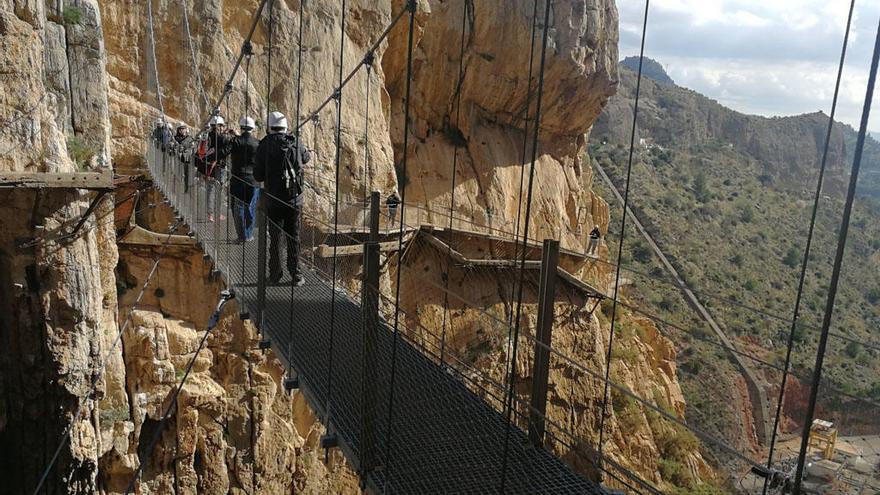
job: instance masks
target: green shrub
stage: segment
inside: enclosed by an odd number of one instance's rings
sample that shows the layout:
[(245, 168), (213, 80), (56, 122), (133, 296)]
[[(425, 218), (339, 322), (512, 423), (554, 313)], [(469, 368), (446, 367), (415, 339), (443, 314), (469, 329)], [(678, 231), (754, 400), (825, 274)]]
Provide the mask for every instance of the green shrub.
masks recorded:
[(871, 289), (866, 293), (866, 298), (871, 304), (875, 304), (880, 302), (880, 287), (875, 287)]
[(63, 21), (66, 26), (78, 25), (82, 19), (83, 13), (81, 9), (75, 6), (68, 6), (63, 9), (62, 16)]
[(783, 261), (786, 266), (793, 268), (799, 265), (801, 260), (799, 251), (793, 247), (791, 247), (787, 251)]
[(79, 170), (86, 170), (95, 153), (82, 138), (75, 136), (68, 136), (67, 141), (66, 139), (68, 155), (72, 161), (76, 164)]
[(845, 348), (845, 352), (849, 357), (855, 359), (860, 353), (863, 347), (859, 343), (854, 341), (850, 341)]
[(705, 175), (701, 170), (694, 178), (692, 183), (695, 196), (697, 200), (701, 202), (707, 202), (710, 198), (710, 193), (707, 186), (707, 180)]
[(670, 459), (661, 458), (658, 462), (660, 473), (664, 480), (680, 488), (685, 488), (689, 489), (693, 487), (694, 483), (694, 479), (687, 467), (683, 463)]

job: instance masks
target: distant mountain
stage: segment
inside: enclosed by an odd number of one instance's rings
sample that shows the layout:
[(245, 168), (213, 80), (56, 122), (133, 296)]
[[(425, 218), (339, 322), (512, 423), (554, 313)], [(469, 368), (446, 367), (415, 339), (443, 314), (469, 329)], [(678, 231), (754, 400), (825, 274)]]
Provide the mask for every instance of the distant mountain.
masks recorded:
[[(763, 117), (736, 112), (697, 92), (676, 85), (643, 78), (637, 140), (700, 154), (699, 149), (722, 146), (736, 152), (745, 159), (756, 164), (761, 174), (785, 184), (800, 187), (811, 184), (822, 156), (828, 118), (823, 112), (784, 117)], [(638, 63), (638, 57), (630, 57), (620, 64), (618, 94), (610, 100), (603, 114), (593, 127), (592, 140), (628, 144), (632, 121), (632, 108), (637, 74), (628, 67)], [(839, 190), (845, 186), (858, 131), (847, 125), (838, 123), (834, 127), (829, 148), (827, 190)], [(880, 142), (869, 136), (863, 161), (863, 179), (860, 183), (862, 192), (880, 198)], [(662, 67), (655, 61), (645, 58), (644, 75), (646, 67)]]
[[(645, 56), (642, 68), (643, 75), (660, 83), (669, 84), (674, 84), (674, 82), (659, 62)], [(625, 58), (625, 59), (619, 64), (635, 72), (638, 72), (639, 58), (640, 57), (633, 56)]]

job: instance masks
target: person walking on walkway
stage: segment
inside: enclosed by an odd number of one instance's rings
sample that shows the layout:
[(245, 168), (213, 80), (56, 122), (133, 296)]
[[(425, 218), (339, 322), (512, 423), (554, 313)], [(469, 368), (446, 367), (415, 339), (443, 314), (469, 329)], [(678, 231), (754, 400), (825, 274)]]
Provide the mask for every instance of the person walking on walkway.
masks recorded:
[(235, 228), (239, 242), (245, 242), (252, 239), (255, 221), (255, 211), (259, 196), (259, 189), (255, 188), (254, 169), (259, 141), (251, 134), (255, 127), (255, 123), (253, 118), (246, 116), (240, 119), (239, 124), (241, 134), (232, 139), (230, 190), (232, 208)]
[(587, 251), (587, 255), (594, 256), (598, 256), (598, 250), (601, 238), (601, 232), (598, 225), (595, 225), (591, 232), (589, 234), (589, 242)]
[[(224, 177), (225, 161), (231, 150), (231, 137), (225, 129), (225, 121), (222, 116), (216, 115), (210, 120), (210, 129), (206, 138), (200, 143), (198, 153), (199, 159), (198, 170), (207, 180), (207, 212), (208, 221), (213, 222), (216, 207), (215, 200), (226, 200), (217, 196), (218, 191), (222, 186)], [(220, 220), (226, 220), (221, 212)], [(220, 212), (225, 211), (225, 207), (221, 207)]]
[(257, 156), (254, 168), (254, 179), (264, 187), (265, 201), (269, 223), (269, 283), (277, 284), (283, 276), (280, 261), (280, 238), (283, 233), (287, 238), (287, 269), (295, 286), (302, 286), (305, 282), (298, 265), (300, 246), (299, 238), (304, 197), (303, 166), (311, 160), (311, 153), (297, 142), (295, 137), (286, 134), (288, 126), (286, 117), (280, 112), (272, 112), (269, 117), (269, 133), (262, 140), (257, 149)]
[(176, 151), (176, 153), (183, 169), (184, 183), (184, 193), (189, 192), (190, 173), (193, 141), (189, 134), (189, 130), (186, 124), (180, 122), (173, 137), (172, 145)]
[(161, 149), (163, 152), (166, 151), (168, 145), (171, 139), (171, 133), (163, 118), (158, 118), (155, 122), (155, 126), (151, 136), (157, 149)]

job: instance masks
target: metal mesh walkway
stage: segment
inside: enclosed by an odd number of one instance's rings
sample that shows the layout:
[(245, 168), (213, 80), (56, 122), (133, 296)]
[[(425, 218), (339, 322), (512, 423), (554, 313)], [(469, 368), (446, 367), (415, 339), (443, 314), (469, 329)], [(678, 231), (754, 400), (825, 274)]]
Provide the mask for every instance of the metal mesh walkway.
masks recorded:
[[(421, 352), (401, 331), (396, 337), (391, 326), (380, 321), (374, 356), (365, 356), (363, 346), (364, 319), (357, 290), (339, 291), (334, 299), (327, 278), (303, 256), (306, 286), (291, 288), (289, 280), (266, 287), (264, 320), (261, 331), (283, 363), (291, 366), (312, 408), (337, 437), (341, 449), (372, 491), (386, 493), (499, 493), (503, 462), (507, 462), (504, 493), (605, 493), (598, 485), (573, 472), (567, 465), (543, 449), (534, 448), (521, 428), (510, 426), (510, 447), (505, 460), (504, 445), (508, 424), (504, 416), (466, 386), (457, 375)], [(236, 293), (242, 308), (252, 315), (258, 315), (258, 241), (236, 243), (234, 227), (224, 205), (225, 191), (193, 177), (186, 192), (180, 164), (149, 145), (148, 163), (156, 184), (192, 229), (196, 238)], [(369, 466), (361, 465), (364, 449), (369, 448), (373, 459)], [(330, 329), (331, 301), (335, 300), (335, 324)], [(216, 213), (214, 222), (208, 221), (208, 213)], [(364, 417), (369, 417), (369, 424), (361, 424)], [(365, 435), (376, 441), (364, 442)]]

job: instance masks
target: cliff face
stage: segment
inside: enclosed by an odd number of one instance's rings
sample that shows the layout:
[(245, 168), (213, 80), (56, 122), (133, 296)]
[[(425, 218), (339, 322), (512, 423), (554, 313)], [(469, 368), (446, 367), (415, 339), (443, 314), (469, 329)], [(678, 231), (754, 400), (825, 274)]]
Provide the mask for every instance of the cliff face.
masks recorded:
[[(298, 391), (288, 395), (281, 386), (285, 370), (272, 354), (258, 350), (259, 335), (251, 323), (239, 320), (237, 304), (229, 304), (193, 367), (174, 412), (167, 423), (137, 487), (146, 493), (196, 493), (215, 494), (238, 493), (358, 493), (357, 480), (338, 452), (333, 452), (327, 465), (322, 462), (318, 441), (323, 428)], [(223, 285), (211, 276), (211, 267), (196, 247), (180, 245), (167, 251), (147, 292), (131, 317), (131, 325), (122, 338), (126, 372), (125, 391), (132, 407), (107, 409), (102, 414), (115, 419), (116, 429), (108, 439), (113, 448), (100, 459), (99, 480), (110, 493), (123, 492), (155, 434), (172, 392), (180, 381), (205, 332), (210, 314)], [(144, 246), (123, 246), (119, 265), (120, 307), (130, 308), (153, 264), (156, 249)], [(129, 318), (129, 309), (121, 309), (121, 318)]]
[[(38, 190), (0, 190), (0, 280), (0, 325), (3, 329), (0, 348), (0, 454), (4, 482), (0, 493), (24, 493), (32, 491), (67, 428), (71, 428), (71, 441), (62, 446), (57, 467), (50, 475), (47, 487), (50, 493), (90, 493), (96, 488), (97, 459), (107, 450), (103, 434), (113, 427), (103, 422), (98, 410), (119, 398), (124, 408), (122, 354), (108, 352), (116, 332), (116, 294), (113, 272), (117, 258), (111, 201), (102, 200), (77, 235), (67, 238), (95, 193), (55, 189)], [(108, 165), (110, 133), (106, 79), (102, 70), (104, 58), (99, 10), (96, 2), (81, 0), (66, 3), (63, 11), (52, 2), (0, 2), (0, 50), (4, 52), (0, 95), (0, 171), (65, 172)], [(82, 396), (92, 398), (82, 402), (82, 413), (76, 421), (73, 416)], [(90, 394), (92, 380), (97, 380), (97, 393)]]
[[(421, 0), (417, 17), (407, 199), (443, 213), (450, 203), (450, 180), (455, 142), (463, 145), (458, 151), (456, 211), (459, 216), (514, 232), (518, 206), (527, 95), (532, 2), (469, 2), (461, 93), (461, 119), (457, 124), (458, 52), (464, 3)], [(592, 222), (605, 223), (604, 202), (590, 191), (590, 171), (580, 163), (586, 133), (613, 91), (616, 77), (617, 12), (612, 0), (568, 0), (553, 3), (536, 176), (533, 236), (562, 236), (565, 245), (580, 246), (584, 236), (568, 234)], [(342, 193), (360, 199), (366, 191), (378, 190), (387, 195), (400, 186), (395, 166), (401, 159), (403, 136), (402, 116), (406, 60), (407, 22), (404, 18), (381, 47), (369, 83), (363, 70), (343, 91), (341, 152), (343, 172)], [(157, 114), (148, 33), (138, 20), (146, 18), (145, 5), (133, 6), (113, 0), (101, 0), (105, 20), (117, 164), (135, 166), (141, 154), (144, 138)], [(153, 2), (158, 65), (166, 112), (173, 118), (200, 124), (207, 112), (190, 59), (188, 41), (182, 23), (182, 3)], [(208, 3), (196, 4), (189, 16), (198, 66), (212, 105), (227, 76), (259, 1), (247, 0), (232, 8)], [(330, 94), (338, 78), (340, 10), (335, 2), (305, 2), (301, 116), (306, 115)], [(295, 113), (298, 2), (278, 2), (274, 7), (271, 109)], [(253, 40), (255, 54), (248, 72), (240, 70), (233, 94), (220, 110), (231, 123), (244, 114), (246, 99), (258, 123), (266, 113), (267, 35), (268, 11), (264, 13)], [(346, 73), (362, 59), (365, 51), (405, 2), (349, 1), (344, 49)], [(335, 152), (335, 112), (329, 104), (318, 127), (304, 126), (305, 140), (317, 152), (311, 180), (318, 191), (306, 205), (329, 213)], [(536, 41), (532, 93), (536, 91), (540, 44), (540, 29)], [(367, 92), (370, 100), (369, 124), (366, 118)], [(365, 166), (365, 140), (370, 163)], [(534, 113), (534, 96), (529, 115)]]

